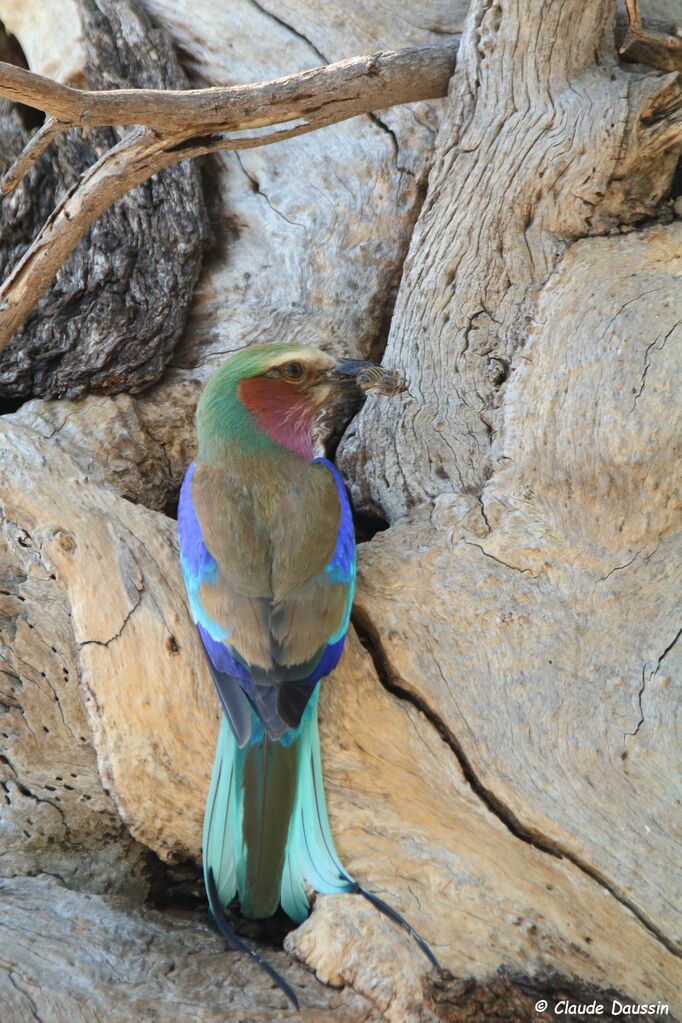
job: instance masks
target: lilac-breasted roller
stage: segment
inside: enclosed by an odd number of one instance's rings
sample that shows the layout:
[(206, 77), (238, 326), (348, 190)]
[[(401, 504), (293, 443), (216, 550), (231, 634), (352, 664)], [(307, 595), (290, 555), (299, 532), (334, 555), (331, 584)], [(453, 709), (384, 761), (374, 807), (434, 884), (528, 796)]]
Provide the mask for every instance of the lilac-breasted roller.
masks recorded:
[(181, 561), (189, 602), (223, 711), (205, 816), (203, 840), (204, 875), (211, 911), (228, 943), (252, 956), (296, 1004), (295, 996), (284, 980), (233, 933), (222, 909), (238, 894), (243, 916), (265, 918), (281, 907), (296, 923), (308, 916), (310, 890), (322, 893), (359, 892), (407, 929), (436, 966), (431, 950), (398, 914), (355, 882), (341, 865), (330, 833), (323, 786), (317, 720), (318, 682), (332, 672), (340, 658), (349, 621), (355, 583), (355, 544), (351, 509), (340, 475), (331, 461), (313, 456), (311, 432), (316, 417), (335, 400), (341, 389), (375, 387), (387, 394), (398, 389), (396, 376), (360, 360), (341, 361), (308, 346), (279, 344), (250, 347), (233, 356), (208, 380), (196, 412), (198, 452), (183, 481), (178, 514)]

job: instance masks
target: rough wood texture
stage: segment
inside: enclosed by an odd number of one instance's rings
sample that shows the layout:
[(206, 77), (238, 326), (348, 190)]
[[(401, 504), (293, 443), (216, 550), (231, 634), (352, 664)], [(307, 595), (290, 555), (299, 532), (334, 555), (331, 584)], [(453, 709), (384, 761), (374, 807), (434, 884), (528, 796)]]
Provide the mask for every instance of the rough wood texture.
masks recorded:
[[(639, 219), (667, 191), (677, 153), (662, 114), (663, 157), (648, 162), (658, 143), (648, 137), (647, 113), (660, 102), (676, 124), (667, 78), (623, 80), (604, 47), (610, 13), (605, 7), (559, 4), (544, 21), (533, 55), (513, 33), (518, 7), (475, 4), (462, 42), (449, 115), (442, 127), (430, 191), (414, 236), (385, 358), (406, 371), (409, 391), (401, 409), (387, 415), (368, 402), (345, 448), (346, 465), (353, 468), (356, 494), (397, 519), (410, 505), (429, 497), (435, 502), (373, 541), (363, 573), (370, 594), (365, 608), (400, 688), (411, 690), (434, 714), (492, 806), (523, 838), (566, 856), (634, 912), (666, 948), (679, 954), (680, 922), (671, 885), (677, 741), (669, 684), (676, 665), (680, 608), (672, 582), (680, 554), (679, 514), (671, 490), (680, 425), (671, 418), (678, 365), (672, 347), (680, 335), (680, 225), (595, 241), (570, 241)], [(514, 76), (535, 82), (528, 66), (551, 51), (551, 95), (530, 88), (528, 107), (514, 115)], [(490, 134), (492, 92), (507, 77), (509, 107)], [(583, 106), (617, 109), (599, 143), (584, 133), (598, 128)], [(600, 46), (604, 71), (591, 64)]]
[(635, 911), (671, 949), (680, 942), (679, 880), (670, 873), (679, 795), (675, 679), (679, 674), (680, 597), (673, 582), (680, 570), (680, 519), (674, 467), (679, 456), (680, 421), (672, 412), (681, 382), (679, 352), (682, 224), (630, 236), (581, 242), (572, 248), (541, 297), (524, 361), (507, 389), (504, 444), (497, 470), (479, 499), (456, 494), (439, 497), (432, 510), (375, 538), (363, 562), (359, 603), (372, 622), (396, 683), (424, 701), (443, 725), (501, 816), (530, 840), (569, 857)]
[(619, 54), (627, 59), (671, 71), (682, 71), (682, 37), (678, 34), (675, 22), (651, 24), (645, 25), (642, 21), (638, 0), (625, 0), (626, 14), (626, 28), (623, 38), (618, 41)]
[[(410, 397), (425, 404), (409, 452), (422, 475), (406, 484), (390, 464), (387, 488), (377, 463), (395, 430), (388, 402), (359, 421), (376, 424), (373, 463), (345, 461), (356, 494), (384, 506), (397, 521), (362, 547), (354, 634), (337, 676), (322, 692), (322, 731), (332, 827), (348, 868), (410, 918), (461, 981), (434, 983), (417, 948), (359, 898), (320, 899), (309, 922), (287, 938), (287, 948), (342, 993), (324, 991), (282, 957), (276, 964), (298, 985), (310, 1018), (411, 1022), (545, 1019), (531, 1008), (560, 974), (574, 999), (590, 984), (682, 1013), (674, 834), (676, 805), (675, 680), (680, 674), (679, 610), (680, 520), (672, 483), (678, 422), (682, 223), (627, 226), (668, 182), (671, 169), (637, 119), (644, 91), (674, 100), (674, 82), (590, 67), (587, 4), (546, 5), (547, 17), (564, 12), (552, 53), (554, 116), (538, 85), (496, 136), (523, 160), (505, 178), (484, 119), (494, 82), (535, 82), (547, 53), (543, 31), (518, 36), (537, 40), (537, 68), (529, 51), (505, 51), (505, 68), (492, 72), (518, 7), (506, 2), (478, 12), (467, 31), (468, 74), (449, 100), (448, 131), (458, 105), (482, 130), (465, 152), (441, 139), (424, 217), (401, 288), (420, 293), (424, 317), (410, 343), (444, 354), (417, 386), (410, 361)], [(247, 158), (223, 157), (211, 171), (225, 196), (211, 208), (216, 238), (178, 361), (197, 368), (191, 377), (178, 370), (144, 396), (31, 403), (0, 422), (2, 472), (2, 704), (4, 802), (0, 789), (0, 860), (7, 875), (48, 870), (94, 891), (146, 890), (141, 843), (169, 861), (196, 858), (218, 712), (184, 607), (172, 523), (163, 515), (191, 452), (190, 411), (209, 364), (250, 339), (303, 337), (339, 351), (380, 351), (389, 296), (421, 197), (416, 180), (428, 164), (424, 108), (392, 113), (396, 142), (367, 118)], [(14, 877), (0, 896), (0, 1018), (23, 1023), (32, 999), (45, 1023), (69, 1017), (216, 1020), (285, 1018), (284, 1002), (250, 966), (226, 954), (194, 916), (136, 915), (121, 904)], [(228, 25), (212, 4), (155, 3), (185, 50), (193, 81), (255, 80), (311, 63), (307, 36), (336, 59), (380, 45), (420, 42), (438, 24), (452, 30), (445, 8), (421, 7), (407, 38), (376, 39), (377, 7), (357, 4), (341, 26), (318, 4), (236, 5)], [(443, 300), (438, 258), (447, 263), (460, 258), (455, 288), (474, 329), (453, 371), (452, 335), (430, 314)], [(439, 465), (426, 419), (457, 390), (467, 397), (444, 430), (472, 492)], [(451, 223), (449, 160), (483, 172), (471, 194), (471, 218)], [(612, 155), (621, 138), (623, 162), (602, 198), (590, 191), (600, 167), (570, 195), (569, 179)], [(541, 153), (565, 162), (566, 175), (530, 198), (525, 173), (539, 175)], [(493, 435), (475, 447), (462, 424), (494, 404)], [(511, 274), (507, 291), (488, 276), (483, 251)], [(614, 122), (594, 114), (607, 99), (620, 114)], [(525, 982), (509, 988), (497, 974), (500, 966)], [(74, 792), (58, 764), (75, 763)], [(481, 296), (491, 319), (474, 314)], [(515, 191), (497, 202), (499, 182)], [(123, 966), (111, 970), (112, 943)], [(396, 323), (405, 323), (406, 293)]]
[[(0, 883), (0, 961), (7, 971), (0, 974), (0, 1010), (4, 1023), (24, 1023), (28, 1019), (59, 1023), (69, 1019), (118, 1023), (178, 1023), (180, 1010), (183, 1023), (277, 1023), (285, 1018), (310, 1023), (378, 1023), (387, 1018), (367, 999), (346, 988), (339, 991), (320, 985), (308, 971), (296, 966), (284, 954), (270, 951), (271, 958), (299, 995), (303, 1011), (294, 1014), (279, 992), (264, 985), (261, 972), (238, 955), (226, 953), (221, 940), (206, 925), (203, 913), (161, 914), (133, 908), (122, 901), (70, 892), (48, 879), (20, 879)], [(405, 1005), (405, 1015), (398, 1017), (398, 1023), (433, 1023), (438, 1019), (452, 1023), (527, 1023), (531, 1019), (548, 1023), (551, 1014), (533, 1012), (534, 1003), (541, 997), (557, 1001), (579, 995), (581, 1001), (608, 1000), (619, 993), (569, 987), (549, 978), (540, 983), (497, 977), (488, 985), (446, 979), (422, 992), (421, 1004)], [(46, 933), (37, 933), (36, 918), (44, 922)], [(609, 1011), (599, 1018), (611, 1023), (616, 1018)], [(116, 935), (116, 957), (112, 957), (112, 935)], [(14, 949), (14, 957), (6, 959), (7, 948)]]
[[(179, 814), (185, 825), (169, 845), (185, 854), (195, 841), (202, 811), (196, 792), (202, 790), (207, 768), (204, 752), (212, 747), (217, 713), (208, 684), (196, 688), (207, 676), (202, 654), (194, 641), (194, 627), (182, 602), (177, 601), (179, 577), (173, 566), (176, 546), (174, 521), (142, 508), (90, 485), (82, 509), (72, 503), (85, 481), (83, 472), (64, 455), (60, 460), (52, 444), (32, 433), (19, 428), (17, 441), (10, 425), (3, 460), (8, 480), (24, 470), (26, 453), (50, 450), (51, 471), (45, 472), (41, 485), (21, 486), (16, 478), (4, 510), (4, 524), (12, 548), (12, 529), (21, 528), (29, 538), (37, 564), (35, 573), (14, 574), (21, 626), (49, 638), (54, 626), (37, 612), (40, 602), (21, 593), (22, 579), (32, 584), (38, 574), (56, 577), (66, 589), (71, 656), (75, 653), (92, 730), (100, 733), (94, 745), (99, 749), (99, 769), (115, 802), (126, 801), (127, 782), (118, 772), (137, 777), (148, 793), (161, 791), (154, 777), (176, 778), (173, 757), (166, 752), (171, 734), (179, 735), (173, 709), (175, 696), (182, 687), (177, 673), (183, 673), (195, 696), (182, 712), (196, 718), (196, 728), (183, 730), (188, 745), (181, 758), (193, 762), (198, 773), (190, 785), (166, 787), (164, 798), (155, 798), (154, 818), (169, 823)], [(122, 691), (132, 684), (140, 686), (141, 701), (136, 706), (137, 726), (120, 731), (116, 701), (130, 702)], [(146, 653), (119, 640), (125, 634), (146, 635)], [(171, 828), (164, 827), (164, 840), (144, 838), (148, 846), (166, 851)], [(98, 590), (99, 581), (106, 580), (106, 599), (92, 601), (92, 594)], [(111, 711), (117, 722), (110, 729), (106, 719)], [(158, 681), (148, 693), (146, 687), (153, 677)], [(112, 656), (117, 668), (108, 678)], [(103, 656), (108, 661), (105, 673), (100, 670)], [(135, 650), (133, 658), (126, 658), (125, 649)], [(146, 823), (140, 825), (140, 835), (146, 834)], [(31, 649), (40, 645), (36, 635)], [(199, 699), (203, 713), (195, 709)], [(159, 606), (166, 609), (159, 619)]]
[(194, 412), (201, 388), (200, 381), (190, 374), (168, 373), (162, 382), (136, 398), (126, 395), (91, 397), (77, 401), (51, 401), (37, 400), (26, 402), (16, 414), (7, 417), (7, 421), (21, 424), (50, 441), (50, 446), (63, 452), (74, 461), (89, 482), (107, 485), (127, 500), (174, 515), (179, 489), (187, 466), (195, 454)]
[[(334, 351), (365, 355), (382, 347), (404, 255), (423, 195), (440, 103), (423, 103), (390, 109), (268, 148), (213, 157), (210, 173), (211, 219), (215, 242), (199, 282), (187, 332), (173, 361), (178, 366), (204, 367), (251, 341), (306, 341)], [(204, 0), (189, 5), (183, 0), (154, 0), (147, 6), (165, 23), (182, 49), (191, 83), (203, 86), (260, 80), (374, 50), (444, 42), (460, 30), (467, 3), (425, 2), (412, 11), (387, 18), (385, 5), (370, 0), (352, 5), (352, 16), (340, 17), (338, 4), (308, 2), (288, 5), (241, 2), (226, 9)]]
[(499, 411), (510, 369), (518, 363), (532, 323), (538, 294), (564, 251), (576, 238), (605, 233), (652, 215), (669, 190), (682, 138), (682, 107), (677, 76), (638, 75), (617, 68), (613, 43), (613, 4), (555, 4), (538, 31), (517, 38), (517, 25), (535, 17), (531, 5), (481, 2), (472, 6), (468, 28), (462, 38), (449, 107), (440, 129), (429, 191), (411, 242), (385, 355), (386, 363), (397, 368), (408, 381), (408, 392), (386, 412), (372, 397), (345, 444), (345, 461), (357, 502), (382, 509), (393, 522), (415, 504), (455, 490), (477, 494), (492, 471), (495, 456), (490, 444), (503, 428)]
[[(164, 169), (194, 157), (227, 150), (245, 150), (292, 138), (384, 105), (444, 95), (453, 65), (455, 48), (427, 48), (378, 53), (265, 83), (241, 87), (177, 92), (121, 90), (114, 92), (78, 92), (18, 68), (0, 67), (0, 92), (49, 111), (66, 108), (68, 120), (62, 124), (51, 117), (27, 143), (0, 181), (0, 191), (10, 193), (31, 169), (56, 135), (70, 127), (87, 123), (89, 117), (97, 124), (118, 118), (124, 123), (143, 122), (88, 169), (74, 189), (66, 193), (0, 289), (0, 352), (21, 325), (87, 230), (114, 202)], [(264, 134), (257, 129), (278, 122), (291, 125)], [(218, 123), (212, 127), (203, 124), (209, 114), (216, 115)], [(184, 118), (182, 127), (176, 127), (177, 118)], [(165, 130), (157, 126), (168, 120)]]
[[(57, 275), (55, 283), (0, 357), (0, 394), (7, 396), (78, 396), (87, 390), (136, 392), (159, 379), (183, 328), (202, 257), (205, 219), (198, 168), (184, 164), (137, 188), (101, 217)], [(186, 83), (170, 45), (135, 4), (94, 0), (80, 0), (76, 10), (71, 2), (65, 5), (64, 20), (78, 16), (82, 23), (81, 62), (77, 70), (73, 57), (59, 70), (72, 76), (79, 74), (93, 87), (102, 88), (134, 84), (150, 87), (180, 87)], [(120, 137), (115, 130), (96, 129), (86, 139), (74, 133), (57, 139), (11, 196), (5, 198), (0, 208), (2, 222), (1, 273), (4, 278), (23, 255), (60, 197), (73, 188), (82, 172), (106, 152)], [(34, 35), (42, 26), (30, 23), (25, 33), (20, 30), (31, 14), (26, 6), (2, 0), (0, 15), (25, 43), (29, 55), (36, 47)], [(11, 112), (3, 115), (2, 155), (6, 165), (18, 154), (28, 138)], [(36, 58), (53, 67), (43, 40)], [(51, 25), (53, 46), (63, 40), (63, 30)], [(37, 296), (33, 284), (31, 302)]]
[[(74, 547), (67, 525), (68, 516), (52, 519), (50, 510), (42, 508), (42, 524), (22, 513), (12, 500), (10, 484), (15, 469), (25, 474), (21, 489), (34, 490), (32, 476), (48, 458), (53, 468), (57, 489), (67, 490), (74, 471), (70, 460), (60, 456), (53, 446), (36, 447), (32, 432), (2, 429), (0, 460), (3, 467), (2, 538), (0, 545), (0, 810), (1, 874), (48, 872), (70, 883), (107, 891), (129, 884), (144, 862), (143, 850), (130, 840), (110, 795), (103, 788), (91, 740), (80, 684), (79, 660), (69, 601), (42, 549), (46, 540), (67, 555)], [(139, 880), (131, 884), (142, 894), (146, 886)]]
[[(86, 230), (115, 200), (156, 173), (184, 159), (219, 151), (257, 147), (297, 136), (350, 117), (385, 106), (445, 95), (457, 46), (453, 43), (445, 46), (414, 48), (397, 53), (377, 53), (282, 78), (273, 82), (189, 91), (130, 90), (85, 92), (51, 81), (23, 69), (0, 65), (0, 92), (14, 100), (28, 103), (51, 114), (50, 122), (32, 139), (5, 174), (1, 184), (2, 191), (12, 190), (55, 133), (70, 125), (140, 124), (83, 176), (78, 186), (61, 201), (0, 289), (0, 351), (22, 323)], [(259, 129), (271, 124), (285, 125), (265, 135)]]
[(226, 952), (222, 939), (208, 927), (205, 914), (174, 914), (135, 910), (122, 901), (68, 891), (49, 879), (17, 879), (0, 883), (0, 1007), (2, 1023), (24, 1023), (28, 1020), (55, 1023), (76, 1020), (86, 1023), (214, 1023), (277, 1023), (285, 1019), (316, 1023), (329, 1020), (333, 1023), (379, 1023), (381, 1016), (367, 1000), (351, 991), (335, 991), (319, 984), (308, 971), (293, 963), (285, 954), (270, 951), (270, 957), (298, 994), (303, 1008), (299, 1015), (289, 1010), (282, 992), (264, 982), (259, 969), (237, 954)]

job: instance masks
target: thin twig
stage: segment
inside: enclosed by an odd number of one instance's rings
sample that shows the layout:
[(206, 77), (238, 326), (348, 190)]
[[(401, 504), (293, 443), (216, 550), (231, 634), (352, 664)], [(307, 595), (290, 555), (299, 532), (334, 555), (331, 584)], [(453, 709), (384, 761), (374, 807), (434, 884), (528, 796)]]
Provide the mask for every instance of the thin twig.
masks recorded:
[(638, 4), (638, 0), (625, 0), (625, 5), (630, 28), (641, 26), (641, 19)]
[(46, 150), (52, 141), (66, 130), (69, 126), (50, 116), (31, 138), (21, 153), (5, 173), (0, 183), (0, 193), (6, 195), (12, 192)]

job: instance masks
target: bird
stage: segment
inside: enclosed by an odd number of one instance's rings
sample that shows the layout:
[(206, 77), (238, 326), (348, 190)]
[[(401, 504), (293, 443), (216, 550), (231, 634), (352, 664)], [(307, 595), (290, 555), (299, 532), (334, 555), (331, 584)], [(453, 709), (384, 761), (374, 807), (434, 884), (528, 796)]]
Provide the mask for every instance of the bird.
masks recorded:
[(251, 957), (298, 1008), (296, 995), (283, 977), (233, 931), (224, 909), (237, 896), (242, 917), (264, 919), (281, 909), (297, 924), (310, 914), (310, 893), (359, 893), (410, 933), (433, 965), (441, 969), (429, 946), (394, 909), (354, 880), (341, 864), (332, 838), (325, 802), (317, 714), (320, 681), (330, 676), (340, 659), (349, 624), (355, 584), (356, 559), (353, 517), (345, 486), (333, 462), (314, 455), (314, 426), (346, 393), (372, 390), (391, 395), (403, 389), (399, 375), (360, 359), (339, 359), (307, 344), (253, 344), (232, 355), (207, 381), (196, 410), (197, 455), (184, 476), (178, 507), (179, 550), (188, 603), (223, 712), (205, 812), (202, 846), (204, 879), (210, 911), (229, 946)]

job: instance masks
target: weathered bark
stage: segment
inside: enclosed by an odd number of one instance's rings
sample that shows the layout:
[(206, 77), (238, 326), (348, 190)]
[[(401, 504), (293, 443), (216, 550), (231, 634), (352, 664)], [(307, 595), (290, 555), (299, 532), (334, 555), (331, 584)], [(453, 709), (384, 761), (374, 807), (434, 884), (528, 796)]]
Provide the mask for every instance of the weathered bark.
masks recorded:
[[(676, 795), (677, 737), (671, 681), (678, 673), (679, 596), (671, 582), (680, 571), (680, 524), (674, 496), (674, 461), (680, 426), (670, 414), (681, 379), (673, 343), (682, 335), (679, 318), (681, 224), (629, 236), (581, 242), (573, 247), (541, 298), (525, 357), (507, 390), (504, 459), (480, 497), (442, 494), (431, 508), (374, 539), (363, 558), (359, 602), (387, 662), (389, 680), (432, 714), (470, 772), (482, 797), (514, 833), (546, 850), (564, 855), (632, 911), (673, 952), (679, 941), (679, 879), (671, 876)], [(603, 275), (607, 266), (611, 275), (606, 292)]]
[[(228, 353), (253, 341), (301, 341), (350, 355), (380, 355), (410, 234), (421, 203), (441, 102), (394, 108), (263, 150), (216, 156), (211, 167), (212, 221), (218, 243), (197, 287), (187, 332), (173, 361), (178, 366), (192, 367), (221, 362)], [(414, 15), (386, 18), (384, 9), (370, 0), (352, 5), (352, 17), (338, 17), (338, 3), (257, 4), (240, 7), (238, 14), (204, 0), (189, 7), (183, 0), (151, 1), (148, 8), (163, 20), (184, 52), (192, 82), (204, 86), (266, 79), (373, 50), (441, 42), (460, 31), (466, 2), (421, 4)], [(215, 36), (207, 41), (203, 26), (209, 19)], [(233, 36), (240, 42), (227, 49), (222, 41)], [(225, 259), (225, 246), (229, 244), (232, 258)]]
[(638, 0), (625, 0), (626, 14), (625, 18), (621, 18), (621, 25), (625, 21), (625, 28), (622, 38), (618, 40), (619, 53), (624, 59), (670, 71), (682, 71), (682, 38), (678, 33), (677, 26), (674, 21), (643, 22), (639, 8)]
[[(206, 926), (205, 918), (195, 913), (159, 913), (130, 908), (118, 900), (71, 892), (49, 879), (19, 879), (0, 883), (0, 962), (5, 948), (14, 947), (17, 956), (6, 973), (0, 973), (0, 1007), (3, 1023), (23, 1023), (32, 1018), (58, 1023), (68, 1019), (105, 1020), (110, 1023), (191, 1023), (276, 1023), (290, 1014), (280, 991), (264, 986), (261, 973), (243, 957), (225, 951), (222, 940)], [(499, 977), (488, 985), (444, 979), (424, 991), (419, 983), (413, 989), (413, 1003), (404, 1002), (405, 1014), (392, 1016), (399, 1023), (411, 1020), (427, 1023), (440, 1019), (453, 1023), (527, 1023), (531, 1019), (546, 1023), (552, 1015), (533, 1011), (539, 998), (558, 1000), (578, 996), (583, 1003), (617, 997), (626, 1004), (625, 996), (579, 987), (566, 987), (551, 977), (540, 983)], [(297, 993), (303, 1009), (295, 1018), (306, 1023), (379, 1023), (387, 1017), (366, 998), (347, 987), (339, 991), (320, 985), (308, 971), (296, 966), (283, 954), (269, 951), (270, 957)], [(599, 1017), (609, 1023), (617, 1018), (608, 1011)], [(112, 935), (116, 936), (115, 957), (112, 953)], [(41, 933), (37, 934), (36, 919), (41, 920)], [(367, 926), (376, 929), (373, 917)]]
[[(162, 913), (132, 909), (120, 900), (68, 891), (49, 878), (0, 881), (0, 966), (0, 1007), (3, 1023), (25, 1023), (30, 1019), (59, 1023), (70, 1019), (111, 1023), (214, 1023), (276, 1023), (289, 1014), (281, 991), (263, 982), (261, 971), (242, 956), (226, 951), (223, 940), (208, 926), (204, 913)], [(351, 991), (337, 991), (319, 984), (309, 972), (293, 963), (284, 953), (270, 951), (270, 957), (299, 995), (303, 1011), (295, 1017), (307, 1023), (357, 1023), (379, 1023), (381, 1016), (365, 998)]]
[[(0, 94), (31, 99), (33, 105), (51, 110), (71, 109), (70, 120), (58, 122), (52, 116), (27, 144), (2, 178), (0, 191), (11, 192), (59, 133), (92, 120), (96, 125), (117, 118), (125, 124), (139, 119), (142, 124), (114, 146), (83, 175), (78, 186), (63, 197), (0, 289), (0, 352), (23, 322), (92, 223), (118, 199), (159, 172), (185, 160), (224, 151), (257, 148), (302, 135), (385, 105), (444, 96), (457, 47), (426, 47), (371, 54), (265, 83), (190, 91), (129, 90), (78, 92), (18, 68), (0, 69)], [(285, 125), (266, 132), (257, 130), (281, 122)], [(217, 123), (211, 128), (203, 125), (210, 115)], [(169, 123), (164, 131), (157, 126), (167, 117)], [(178, 117), (184, 118), (183, 127), (174, 127)]]
[[(492, 472), (502, 426), (499, 411), (509, 373), (518, 365), (533, 319), (538, 294), (568, 246), (578, 238), (608, 232), (653, 215), (670, 187), (682, 137), (681, 93), (675, 77), (634, 74), (617, 67), (613, 39), (614, 4), (554, 4), (541, 19), (534, 4), (474, 3), (462, 41), (448, 109), (441, 125), (427, 197), (412, 239), (385, 355), (386, 363), (401, 370), (410, 385), (402, 400), (386, 411), (377, 399), (371, 399), (346, 443), (345, 462), (357, 502), (380, 507), (393, 521), (418, 502), (455, 490), (477, 494)], [(538, 22), (538, 32), (519, 33), (519, 26)]]
[[(679, 574), (680, 522), (673, 491), (679, 326), (682, 225), (655, 203), (669, 182), (672, 157), (653, 158), (667, 124), (639, 121), (645, 94), (661, 102), (677, 87), (638, 68), (633, 77), (609, 64), (608, 13), (571, 3), (543, 5), (543, 20), (563, 12), (552, 50), (530, 4), (519, 42), (505, 50), (519, 7), (506, 3), (469, 22), (462, 82), (453, 83), (427, 197), (403, 280), (386, 362), (403, 365), (410, 393), (395, 420), (390, 402), (365, 409), (346, 444), (345, 464), (358, 501), (385, 510), (394, 524), (361, 547), (355, 628), (340, 670), (322, 691), (322, 731), (332, 827), (348, 869), (406, 914), (456, 976), (480, 981), (432, 983), (422, 956), (406, 936), (358, 898), (320, 899), (310, 920), (286, 939), (289, 951), (344, 993), (318, 992), (299, 968), (276, 962), (301, 989), (309, 1018), (396, 1021), (543, 1019), (532, 1006), (555, 991), (583, 1001), (610, 987), (627, 998), (682, 1008), (674, 864), (674, 685), (680, 667), (675, 579)], [(431, 106), (382, 114), (394, 137), (366, 119), (258, 155), (222, 157), (214, 163), (216, 240), (177, 360), (183, 366), (145, 395), (30, 404), (0, 422), (3, 477), (2, 631), (6, 649), (3, 779), (11, 802), (0, 800), (5, 874), (52, 870), (72, 885), (101, 891), (146, 890), (144, 846), (168, 861), (197, 858), (218, 711), (183, 601), (172, 523), (164, 515), (192, 452), (191, 411), (209, 365), (248, 340), (303, 338), (337, 351), (379, 353), (430, 152), (428, 128), (441, 115)], [(80, 1011), (108, 1018), (281, 1018), (283, 1000), (249, 964), (228, 955), (193, 916), (137, 915), (128, 907), (16, 878), (5, 889), (6, 920), (42, 916), (29, 956), (13, 931), (0, 931), (0, 959), (8, 975), (0, 991), (19, 1023), (33, 998), (47, 1023)], [(183, 46), (194, 82), (251, 80), (310, 65), (311, 45), (331, 60), (380, 46), (421, 42), (444, 12), (420, 6), (418, 26), (376, 36), (377, 7), (359, 3), (341, 27), (318, 2), (272, 5), (276, 18), (252, 4), (224, 26), (209, 0), (152, 5)], [(491, 90), (513, 87), (519, 111), (503, 106), (495, 135)], [(114, 935), (128, 985), (100, 965)], [(68, 922), (57, 948), (54, 917), (41, 891)], [(31, 986), (46, 968), (40, 955), (58, 964), (39, 992)], [(144, 947), (153, 964), (148, 983), (136, 972)], [(447, 456), (431, 440), (442, 433), (455, 450)], [(76, 763), (74, 790), (58, 764)], [(210, 11), (215, 31), (207, 41), (201, 26)], [(612, 121), (599, 114), (602, 101), (618, 114)], [(499, 967), (524, 983), (506, 986)]]
[[(12, 397), (41, 396), (78, 396), (87, 391), (137, 392), (160, 378), (183, 329), (204, 250), (205, 216), (198, 168), (187, 164), (167, 171), (127, 195), (101, 216), (58, 273), (54, 284), (0, 356), (0, 395)], [(177, 89), (187, 83), (171, 47), (138, 6), (127, 1), (113, 4), (106, 0), (79, 0), (78, 4), (63, 5), (66, 26), (83, 34), (80, 49), (71, 38), (69, 61), (62, 70), (98, 89), (132, 85)], [(71, 191), (83, 173), (122, 136), (116, 129), (95, 129), (85, 138), (73, 133), (56, 139), (15, 191), (0, 204), (2, 223), (0, 274), (5, 277), (18, 262), (60, 198)], [(11, 111), (2, 117), (2, 157), (7, 166), (20, 151), (29, 138)], [(21, 37), (21, 25), (31, 18), (26, 6), (3, 0), (0, 14)], [(63, 30), (52, 24), (53, 44), (65, 50)], [(43, 40), (41, 55), (48, 69), (53, 66)], [(76, 65), (73, 55), (80, 53), (81, 62)]]
[(19, 423), (50, 441), (50, 449), (63, 451), (79, 468), (88, 482), (107, 485), (128, 500), (174, 516), (179, 489), (187, 466), (195, 454), (194, 412), (201, 388), (199, 379), (191, 374), (175, 372), (166, 375), (164, 381), (137, 397), (126, 395), (92, 397), (78, 401), (27, 401), (10, 421)]

